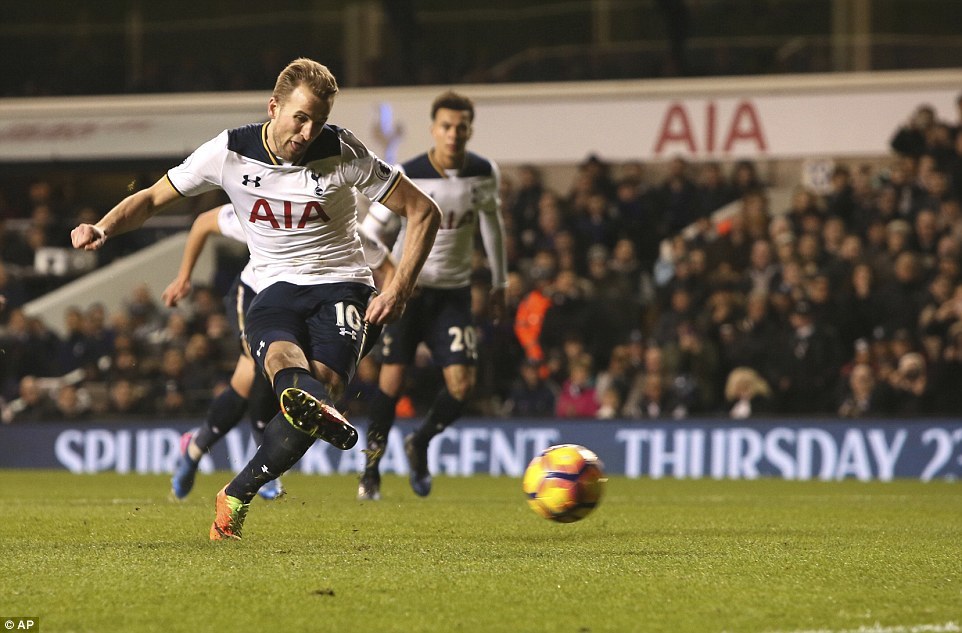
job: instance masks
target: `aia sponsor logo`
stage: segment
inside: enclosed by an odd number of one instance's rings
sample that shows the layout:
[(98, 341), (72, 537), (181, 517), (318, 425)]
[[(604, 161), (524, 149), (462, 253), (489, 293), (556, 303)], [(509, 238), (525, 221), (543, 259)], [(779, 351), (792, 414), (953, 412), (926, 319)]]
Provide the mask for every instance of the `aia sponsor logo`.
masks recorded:
[(330, 218), (326, 213), (320, 203), (316, 201), (311, 201), (303, 205), (296, 205), (290, 201), (274, 201), (274, 207), (268, 200), (261, 198), (256, 200), (249, 214), (248, 221), (252, 223), (268, 223), (275, 229), (285, 228), (290, 229), (295, 228), (302, 229), (306, 227), (309, 222), (315, 219), (324, 222), (329, 222)]

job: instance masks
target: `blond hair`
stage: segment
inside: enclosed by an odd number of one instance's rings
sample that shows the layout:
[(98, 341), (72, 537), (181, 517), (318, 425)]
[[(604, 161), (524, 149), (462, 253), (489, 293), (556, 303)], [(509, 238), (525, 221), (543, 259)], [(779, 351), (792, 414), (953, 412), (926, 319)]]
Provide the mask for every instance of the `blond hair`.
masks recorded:
[(770, 397), (772, 393), (770, 386), (758, 372), (752, 368), (748, 367), (737, 367), (731, 371), (727, 379), (725, 389), (725, 396), (728, 401), (736, 401), (739, 397), (739, 385), (747, 383), (751, 388), (752, 397), (759, 396)]
[(272, 95), (277, 102), (282, 103), (298, 86), (303, 85), (316, 96), (321, 99), (332, 99), (338, 92), (338, 87), (335, 77), (326, 66), (308, 58), (298, 58), (293, 61), (282, 70), (277, 79)]

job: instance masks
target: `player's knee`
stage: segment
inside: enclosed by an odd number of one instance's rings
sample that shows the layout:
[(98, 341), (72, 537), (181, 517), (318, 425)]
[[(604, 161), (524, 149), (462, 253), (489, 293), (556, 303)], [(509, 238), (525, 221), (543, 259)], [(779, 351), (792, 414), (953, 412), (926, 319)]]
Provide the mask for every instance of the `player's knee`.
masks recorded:
[(303, 352), (296, 344), (285, 341), (277, 341), (271, 344), (266, 353), (264, 364), (266, 370), (272, 376), (279, 370), (290, 367), (300, 367), (307, 368), (307, 361)]
[(344, 382), (341, 376), (325, 365), (314, 362), (312, 368), (312, 376), (327, 387), (333, 401), (338, 400), (342, 394), (344, 389)]

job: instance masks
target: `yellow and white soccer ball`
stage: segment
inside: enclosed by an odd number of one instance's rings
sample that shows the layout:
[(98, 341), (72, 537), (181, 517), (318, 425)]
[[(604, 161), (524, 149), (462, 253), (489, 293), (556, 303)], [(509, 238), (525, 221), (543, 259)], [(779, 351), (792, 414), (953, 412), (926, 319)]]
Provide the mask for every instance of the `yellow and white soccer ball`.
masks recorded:
[(582, 519), (592, 512), (600, 502), (607, 480), (604, 475), (603, 464), (596, 454), (583, 446), (572, 444), (565, 444), (549, 447), (531, 461), (524, 474), (523, 487), (528, 503), (535, 512), (544, 518), (563, 523), (571, 523)]

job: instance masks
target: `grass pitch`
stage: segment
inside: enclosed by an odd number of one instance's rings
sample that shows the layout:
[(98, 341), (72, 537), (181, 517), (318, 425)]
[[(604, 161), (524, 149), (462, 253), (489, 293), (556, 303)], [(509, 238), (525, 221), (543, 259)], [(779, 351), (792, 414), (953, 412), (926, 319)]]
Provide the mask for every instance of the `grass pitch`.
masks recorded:
[(47, 471), (1, 471), (0, 484), (0, 617), (39, 616), (40, 631), (145, 632), (201, 631), (468, 632), (624, 633), (629, 632), (962, 631), (962, 489), (958, 483), (891, 483), (611, 479), (599, 510), (580, 523), (560, 525), (538, 518), (524, 503), (518, 479), (437, 477), (431, 498), (415, 498), (403, 478), (385, 477), (382, 502), (357, 502), (355, 477), (285, 476), (288, 497), (276, 502), (254, 501), (241, 542), (208, 542), (215, 491), (229, 479), (229, 474), (202, 475), (187, 502), (167, 501), (167, 477), (105, 474), (89, 476)]

